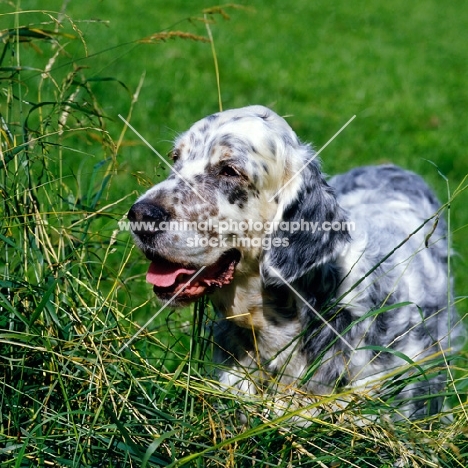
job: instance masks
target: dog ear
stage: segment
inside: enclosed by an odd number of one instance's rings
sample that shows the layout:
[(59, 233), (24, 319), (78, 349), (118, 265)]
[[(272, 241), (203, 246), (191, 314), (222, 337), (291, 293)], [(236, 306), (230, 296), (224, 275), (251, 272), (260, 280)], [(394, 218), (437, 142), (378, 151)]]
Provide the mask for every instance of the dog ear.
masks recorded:
[(349, 240), (349, 235), (345, 212), (340, 207), (336, 199), (333, 189), (326, 183), (320, 170), (319, 162), (315, 159), (311, 150), (307, 147), (301, 147), (306, 153), (305, 161), (309, 161), (298, 176), (299, 180), (293, 192), (285, 190), (278, 195), (278, 212), (275, 218), (277, 227), (270, 235), (270, 248), (264, 251), (261, 269), (262, 277), (267, 285), (275, 285), (282, 284), (284, 280), (291, 282), (303, 276), (311, 270), (318, 267), (335, 258)]

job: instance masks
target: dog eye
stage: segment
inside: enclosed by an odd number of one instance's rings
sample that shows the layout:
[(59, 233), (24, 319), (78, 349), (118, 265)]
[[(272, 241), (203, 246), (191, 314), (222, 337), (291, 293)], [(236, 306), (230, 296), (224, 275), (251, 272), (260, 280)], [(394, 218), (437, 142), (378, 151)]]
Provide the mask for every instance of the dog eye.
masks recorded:
[(228, 177), (240, 177), (241, 175), (239, 171), (234, 167), (230, 165), (226, 165), (221, 168), (220, 175)]
[(178, 149), (174, 149), (169, 154), (169, 156), (175, 164), (180, 157), (180, 150)]

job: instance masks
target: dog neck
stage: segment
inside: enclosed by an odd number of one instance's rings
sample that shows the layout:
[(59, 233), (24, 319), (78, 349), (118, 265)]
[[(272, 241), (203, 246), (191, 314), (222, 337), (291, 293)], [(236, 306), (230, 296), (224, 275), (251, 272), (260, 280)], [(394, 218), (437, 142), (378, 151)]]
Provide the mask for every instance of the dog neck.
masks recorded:
[(289, 291), (267, 288), (266, 290), (259, 273), (258, 274), (249, 276), (241, 276), (237, 278), (230, 284), (215, 292), (212, 296), (212, 302), (216, 311), (226, 319), (240, 327), (258, 331), (264, 330), (284, 320), (290, 321), (297, 316), (296, 304)]
[(257, 330), (265, 327), (266, 323), (263, 311), (262, 282), (259, 274), (251, 276), (241, 276), (237, 278), (231, 283), (216, 291), (212, 296), (212, 300), (215, 310), (225, 318), (243, 328), (255, 329)]

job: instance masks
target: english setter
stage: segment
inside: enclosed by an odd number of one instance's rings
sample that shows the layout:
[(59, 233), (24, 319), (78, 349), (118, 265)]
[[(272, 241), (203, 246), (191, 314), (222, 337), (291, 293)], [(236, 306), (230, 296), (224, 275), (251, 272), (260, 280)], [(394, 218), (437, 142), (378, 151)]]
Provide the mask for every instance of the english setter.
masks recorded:
[(454, 308), (450, 303), (452, 281), (448, 280), (446, 226), (437, 213), (440, 207), (435, 196), (419, 176), (392, 165), (361, 167), (326, 181), (312, 147), (302, 143), (284, 119), (261, 105), (215, 113), (197, 122), (176, 140), (172, 155), (174, 163), (171, 175), (141, 196), (128, 212), (136, 243), (151, 262), (147, 277), (159, 299), (183, 306), (208, 293), (219, 316), (215, 332), (221, 383), (238, 392), (255, 393), (268, 384), (290, 389), (294, 387), (314, 396), (328, 394), (343, 386), (372, 385), (390, 374), (394, 401), (405, 415), (414, 417), (440, 410), (441, 398), (437, 397), (445, 383), (444, 370), (445, 356), (460, 333)]

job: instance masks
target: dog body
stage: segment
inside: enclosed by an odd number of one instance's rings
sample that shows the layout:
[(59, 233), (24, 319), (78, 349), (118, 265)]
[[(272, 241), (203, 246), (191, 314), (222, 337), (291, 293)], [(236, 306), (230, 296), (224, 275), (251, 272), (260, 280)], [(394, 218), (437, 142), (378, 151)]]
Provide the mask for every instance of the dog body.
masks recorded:
[[(218, 379), (234, 391), (249, 393), (260, 392), (265, 384), (283, 391), (297, 387), (311, 394), (328, 394), (342, 386), (369, 385), (383, 375), (405, 369), (406, 375), (427, 369), (430, 355), (443, 355), (461, 333), (451, 301), (451, 285), (447, 270), (447, 245), (444, 221), (435, 215), (440, 207), (435, 197), (419, 176), (391, 165), (359, 168), (325, 181), (312, 148), (300, 142), (286, 121), (265, 107), (254, 106), (217, 113), (198, 122), (176, 140), (173, 152), (174, 168), (168, 179), (147, 191), (128, 212), (136, 242), (151, 262), (147, 278), (161, 300), (185, 305), (208, 293), (220, 318), (215, 329), (216, 360), (223, 368)], [(398, 391), (404, 413), (420, 417), (426, 410), (423, 394), (430, 400), (430, 411), (438, 411), (442, 399), (429, 397), (442, 391), (445, 373), (431, 371), (414, 379)]]

